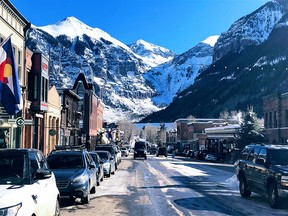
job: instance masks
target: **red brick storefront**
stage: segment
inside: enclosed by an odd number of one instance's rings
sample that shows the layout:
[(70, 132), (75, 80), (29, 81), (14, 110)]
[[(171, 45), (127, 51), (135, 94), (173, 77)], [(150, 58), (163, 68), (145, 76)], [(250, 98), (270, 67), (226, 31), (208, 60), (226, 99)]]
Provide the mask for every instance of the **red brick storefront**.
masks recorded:
[(269, 95), (263, 98), (263, 102), (264, 122), (264, 130), (263, 132), (267, 138), (269, 143), (287, 143), (288, 137), (288, 93), (284, 93), (282, 94), (275, 94)]

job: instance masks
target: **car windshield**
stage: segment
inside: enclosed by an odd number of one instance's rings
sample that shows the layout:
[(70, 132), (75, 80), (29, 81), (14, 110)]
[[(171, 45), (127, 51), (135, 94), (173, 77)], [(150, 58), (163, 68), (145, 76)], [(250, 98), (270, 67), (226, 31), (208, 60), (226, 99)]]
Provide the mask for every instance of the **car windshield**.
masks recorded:
[(23, 154), (11, 154), (7, 155), (2, 153), (0, 155), (0, 184), (8, 184), (19, 185), (24, 184), (29, 181), (29, 168), (27, 156)]
[(136, 142), (135, 145), (135, 149), (145, 149), (146, 147), (146, 143), (144, 142)]
[(270, 152), (270, 160), (271, 164), (276, 165), (288, 165), (288, 150), (284, 149), (271, 149)]
[(97, 152), (97, 153), (101, 160), (108, 160), (108, 154), (105, 152)]
[(56, 155), (51, 154), (47, 159), (48, 164), (50, 169), (67, 169), (84, 168), (84, 162), (82, 156), (83, 155), (63, 155), (59, 154), (59, 155), (54, 154)]
[(99, 162), (98, 158), (96, 154), (90, 154), (93, 159), (95, 163), (99, 163)]
[(115, 153), (113, 149), (113, 147), (105, 146), (96, 146), (95, 150), (102, 150), (110, 152), (112, 154), (114, 154)]

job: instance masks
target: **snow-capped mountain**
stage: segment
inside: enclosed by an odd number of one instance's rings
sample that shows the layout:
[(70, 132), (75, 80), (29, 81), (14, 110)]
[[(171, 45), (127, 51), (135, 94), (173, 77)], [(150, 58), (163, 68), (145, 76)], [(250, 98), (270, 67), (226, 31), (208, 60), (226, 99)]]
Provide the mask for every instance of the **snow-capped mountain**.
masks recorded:
[(267, 40), (275, 26), (280, 20), (284, 16), (283, 5), (275, 0), (274, 2), (270, 2), (260, 8), (254, 12), (250, 14), (239, 19), (239, 20), (232, 24), (228, 31), (222, 33), (215, 47), (214, 54), (214, 60), (218, 60), (230, 52), (237, 53), (244, 51), (247, 47), (260, 44)]
[(184, 53), (176, 56), (170, 61), (153, 68), (144, 75), (144, 76), (152, 85), (157, 93), (157, 95), (153, 97), (153, 101), (158, 105), (164, 107), (170, 104), (173, 100), (179, 93), (187, 88), (192, 85), (199, 72), (203, 71), (212, 64), (213, 48), (219, 36), (212, 36), (197, 44), (196, 46)]
[(221, 34), (214, 47), (212, 63), (207, 69), (198, 74), (193, 84), (179, 94), (168, 107), (141, 120), (141, 122), (167, 122), (190, 116), (201, 118), (218, 118), (220, 113), (224, 111), (246, 111), (248, 106), (254, 106), (253, 110), (258, 114), (258, 117), (263, 117), (262, 97), (275, 93), (287, 92), (288, 80), (288, 51), (287, 47), (288, 41), (288, 0), (276, 0), (267, 3), (254, 12), (243, 17), (233, 23), (229, 29)]
[(175, 57), (176, 55), (175, 53), (165, 48), (149, 43), (141, 39), (140, 39), (135, 42), (135, 43), (128, 45), (134, 53), (135, 53), (142, 57), (143, 61), (151, 67), (154, 67), (158, 65), (168, 61)]
[[(104, 113), (105, 120), (109, 122), (124, 119), (136, 120), (160, 109), (151, 101), (151, 96), (155, 94), (155, 90), (149, 86), (143, 76), (144, 73), (151, 68), (151, 61), (145, 61), (145, 59), (154, 59), (153, 65), (170, 60), (175, 54), (168, 50), (148, 43), (143, 40), (133, 45), (133, 49), (142, 51), (139, 55), (131, 50), (129, 47), (98, 28), (92, 28), (88, 26), (74, 17), (69, 17), (58, 23), (41, 27), (34, 27), (29, 30), (27, 45), (31, 50), (38, 50), (45, 54), (50, 60), (50, 84), (59, 87), (71, 87), (80, 71), (84, 73), (88, 81), (93, 83), (97, 95), (102, 98), (106, 106)], [(145, 45), (146, 49), (142, 46)], [(138, 48), (136, 44), (139, 44)]]
[(27, 45), (31, 50), (39, 50), (50, 58), (50, 83), (62, 87), (71, 87), (80, 71), (84, 73), (89, 82), (93, 83), (97, 94), (105, 102), (104, 120), (110, 122), (126, 119), (136, 121), (142, 118), (141, 122), (170, 122), (180, 118), (191, 116), (202, 118), (219, 117), (219, 113), (225, 110), (232, 111), (246, 110), (248, 105), (253, 105), (260, 118), (262, 114), (262, 97), (276, 92), (287, 92), (288, 78), (288, 48), (288, 0), (276, 0), (267, 3), (254, 12), (239, 19), (225, 32), (218, 36), (209, 37), (183, 54), (177, 55), (166, 49), (141, 40), (129, 45), (124, 44), (100, 29), (90, 27), (73, 17), (69, 17), (56, 24), (42, 27), (34, 27), (29, 30)]

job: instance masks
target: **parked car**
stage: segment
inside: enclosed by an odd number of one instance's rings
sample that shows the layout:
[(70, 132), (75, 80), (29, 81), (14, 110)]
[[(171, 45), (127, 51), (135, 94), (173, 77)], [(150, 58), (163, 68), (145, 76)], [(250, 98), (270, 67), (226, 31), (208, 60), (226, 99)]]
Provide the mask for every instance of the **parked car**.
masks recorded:
[(48, 167), (46, 160), (41, 151), (34, 149), (21, 149), (0, 149), (0, 189), (1, 193), (0, 198), (0, 215), (15, 215), (19, 216), (38, 215), (56, 216), (60, 215), (60, 195), (56, 185), (55, 176)]
[(162, 156), (160, 155), (167, 157), (167, 153), (168, 155), (166, 147), (159, 147), (156, 154), (157, 157)]
[(149, 149), (149, 153), (153, 155), (155, 155), (157, 152), (157, 148), (156, 147), (152, 147)]
[(186, 154), (186, 157), (193, 158), (195, 158), (195, 154), (193, 150), (188, 150)]
[(255, 192), (268, 198), (268, 202), (272, 208), (277, 208), (283, 200), (288, 198), (288, 145), (262, 145), (252, 144), (245, 147), (241, 153), (239, 159), (235, 163), (235, 170), (237, 177), (239, 181), (239, 187), (240, 193), (242, 197), (251, 197), (251, 192)]
[(137, 141), (135, 142), (134, 151), (134, 159), (136, 159), (138, 157), (143, 157), (146, 161), (147, 157), (147, 143), (144, 141)]
[(67, 198), (73, 202), (76, 198), (80, 198), (83, 204), (86, 204), (90, 202), (90, 193), (95, 193), (97, 184), (96, 177), (96, 166), (93, 160), (89, 154), (86, 149), (75, 149), (71, 145), (71, 148), (53, 151), (47, 158), (48, 165), (55, 175), (58, 189), (59, 189), (61, 198)]
[(115, 164), (115, 157), (112, 156), (109, 151), (101, 150), (95, 150), (95, 152), (99, 155), (100, 159), (103, 164), (103, 169), (105, 178), (106, 177), (110, 177), (112, 175), (110, 174), (115, 174), (116, 169)]
[(130, 144), (126, 144), (122, 147), (126, 147), (129, 153), (131, 152), (131, 145)]
[(129, 153), (128, 149), (124, 147), (122, 147), (121, 150), (121, 156), (123, 156), (128, 157)]
[(116, 150), (117, 163), (117, 167), (115, 168), (117, 169), (119, 164), (121, 163), (122, 157), (121, 149), (118, 145), (114, 144), (113, 144)]
[(209, 150), (203, 149), (205, 150), (199, 150), (196, 155), (196, 159), (201, 160), (205, 160), (206, 155), (210, 153)]
[[(120, 163), (119, 158), (118, 151), (115, 146), (114, 144), (105, 144), (101, 145), (97, 145), (95, 148), (96, 151), (101, 150), (107, 151), (112, 155), (110, 156), (115, 158), (114, 159), (113, 161), (115, 162), (115, 167), (116, 171), (119, 163)], [(120, 154), (120, 159), (121, 157), (121, 152)]]
[(206, 162), (207, 161), (211, 161), (216, 162), (217, 161), (217, 157), (212, 154), (207, 154), (205, 157)]
[(99, 186), (101, 181), (103, 181), (104, 177), (104, 172), (103, 163), (100, 158), (98, 154), (96, 153), (98, 152), (93, 151), (88, 153), (90, 154), (90, 155), (94, 161), (96, 165), (96, 171), (97, 169), (96, 174), (97, 186)]

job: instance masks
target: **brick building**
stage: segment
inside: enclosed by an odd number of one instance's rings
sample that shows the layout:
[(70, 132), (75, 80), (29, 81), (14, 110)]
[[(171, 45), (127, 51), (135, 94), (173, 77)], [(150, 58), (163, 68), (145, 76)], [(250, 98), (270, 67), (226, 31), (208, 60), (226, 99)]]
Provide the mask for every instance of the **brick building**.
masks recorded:
[(263, 101), (264, 123), (264, 128), (263, 132), (266, 137), (267, 138), (269, 143), (287, 143), (288, 141), (288, 93), (281, 93), (283, 94), (277, 93), (279, 94), (274, 94), (263, 97)]
[(207, 139), (208, 138), (206, 132), (205, 134), (205, 129), (208, 128), (218, 127), (227, 125), (233, 123), (233, 121), (222, 119), (179, 119), (175, 121), (177, 126), (177, 137), (176, 135), (177, 147), (181, 153), (181, 151), (184, 151), (189, 149), (196, 150), (206, 149), (208, 148)]

